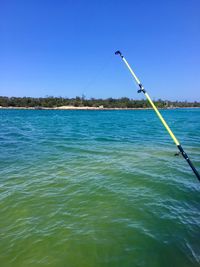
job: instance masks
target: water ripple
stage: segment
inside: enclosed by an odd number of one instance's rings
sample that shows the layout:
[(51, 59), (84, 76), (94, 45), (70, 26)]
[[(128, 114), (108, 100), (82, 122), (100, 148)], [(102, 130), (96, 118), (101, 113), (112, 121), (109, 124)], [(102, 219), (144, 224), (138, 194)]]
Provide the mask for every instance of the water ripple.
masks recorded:
[[(174, 157), (176, 148), (152, 111), (70, 111), (0, 110), (1, 131), (0, 136), (1, 147), (0, 160), (0, 202), (1, 216), (0, 225), (1, 229), (0, 260), (3, 267), (48, 266), (97, 266), (147, 266), (151, 267), (166, 266), (200, 266), (200, 243), (199, 239), (200, 225), (200, 188), (197, 180), (182, 157)], [(169, 110), (161, 111), (199, 170), (200, 168), (200, 110)]]

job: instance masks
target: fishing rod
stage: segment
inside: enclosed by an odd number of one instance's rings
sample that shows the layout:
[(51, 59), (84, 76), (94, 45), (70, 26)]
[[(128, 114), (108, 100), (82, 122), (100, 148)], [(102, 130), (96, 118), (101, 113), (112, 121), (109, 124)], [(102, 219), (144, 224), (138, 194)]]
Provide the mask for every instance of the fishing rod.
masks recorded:
[(139, 87), (138, 93), (144, 93), (144, 94), (152, 107), (161, 121), (164, 126), (173, 140), (183, 157), (188, 163), (194, 173), (200, 182), (200, 175), (196, 169), (186, 153), (182, 147), (180, 143), (173, 133), (157, 108), (146, 91), (142, 84), (134, 72), (131, 68), (127, 61), (124, 57), (120, 51), (116, 51), (115, 54), (115, 55), (119, 55), (126, 65), (134, 78)]

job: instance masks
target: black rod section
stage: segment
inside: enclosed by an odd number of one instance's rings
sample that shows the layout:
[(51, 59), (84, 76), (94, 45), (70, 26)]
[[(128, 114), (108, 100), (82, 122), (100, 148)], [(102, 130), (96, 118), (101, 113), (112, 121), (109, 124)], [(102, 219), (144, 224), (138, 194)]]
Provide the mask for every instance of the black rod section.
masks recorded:
[(179, 145), (177, 146), (179, 150), (184, 158), (188, 163), (191, 168), (198, 179), (200, 182), (200, 175), (189, 158), (188, 156), (183, 149), (181, 145)]

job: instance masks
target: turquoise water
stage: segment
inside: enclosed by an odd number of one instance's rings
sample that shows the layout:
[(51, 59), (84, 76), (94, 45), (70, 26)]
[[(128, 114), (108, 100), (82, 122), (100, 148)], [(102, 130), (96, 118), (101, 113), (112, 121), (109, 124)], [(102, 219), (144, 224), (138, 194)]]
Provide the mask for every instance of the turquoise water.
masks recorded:
[[(0, 110), (0, 111), (0, 186), (0, 227), (1, 231), (0, 252), (0, 266), (5, 267), (104, 267), (140, 267), (200, 266), (200, 184), (183, 158), (173, 156), (177, 149), (152, 110), (112, 111)], [(163, 110), (162, 113), (200, 172), (200, 109), (182, 109), (180, 110)]]

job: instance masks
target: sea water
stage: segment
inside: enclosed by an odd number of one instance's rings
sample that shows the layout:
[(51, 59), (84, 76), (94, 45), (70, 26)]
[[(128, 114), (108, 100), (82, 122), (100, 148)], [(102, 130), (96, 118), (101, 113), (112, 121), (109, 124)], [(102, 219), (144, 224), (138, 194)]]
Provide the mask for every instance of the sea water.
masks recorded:
[[(195, 267), (200, 266), (200, 184), (182, 156), (173, 156), (178, 151), (170, 137), (152, 110), (95, 111), (65, 110), (0, 110), (0, 239), (0, 267), (7, 267), (141, 267)], [(198, 170), (200, 171), (200, 109), (161, 110), (169, 125)]]

